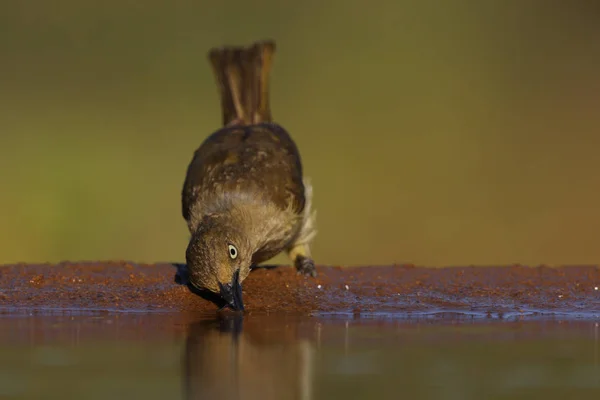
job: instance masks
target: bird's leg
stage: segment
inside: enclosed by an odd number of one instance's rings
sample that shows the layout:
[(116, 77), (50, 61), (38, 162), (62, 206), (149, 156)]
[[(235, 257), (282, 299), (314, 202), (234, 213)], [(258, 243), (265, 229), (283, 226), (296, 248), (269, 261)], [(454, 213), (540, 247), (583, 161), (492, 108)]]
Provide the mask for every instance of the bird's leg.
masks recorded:
[(310, 244), (316, 234), (316, 213), (312, 209), (312, 198), (313, 194), (312, 185), (308, 178), (304, 178), (303, 182), (305, 189), (305, 197), (306, 201), (303, 212), (302, 219), (302, 225), (298, 235), (289, 247), (287, 251), (289, 256), (294, 263), (298, 273), (303, 275), (315, 277), (317, 275), (314, 261), (311, 255)]
[(294, 262), (298, 274), (315, 277), (316, 275), (316, 270), (315, 265), (310, 253), (310, 248), (308, 244), (301, 244), (297, 245), (293, 245), (288, 251), (289, 258)]

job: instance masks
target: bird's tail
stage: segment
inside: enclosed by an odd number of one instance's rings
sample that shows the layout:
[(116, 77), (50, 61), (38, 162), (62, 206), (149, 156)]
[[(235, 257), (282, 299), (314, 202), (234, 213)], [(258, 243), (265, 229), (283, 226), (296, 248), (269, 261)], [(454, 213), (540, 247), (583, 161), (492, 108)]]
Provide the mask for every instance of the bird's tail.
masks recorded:
[(220, 90), (223, 121), (223, 125), (239, 124), (248, 125), (263, 122), (268, 122), (272, 120), (269, 102), (269, 75), (275, 50), (275, 42), (270, 40), (256, 42), (244, 47), (240, 46), (227, 46), (211, 49), (209, 53), (210, 62)]

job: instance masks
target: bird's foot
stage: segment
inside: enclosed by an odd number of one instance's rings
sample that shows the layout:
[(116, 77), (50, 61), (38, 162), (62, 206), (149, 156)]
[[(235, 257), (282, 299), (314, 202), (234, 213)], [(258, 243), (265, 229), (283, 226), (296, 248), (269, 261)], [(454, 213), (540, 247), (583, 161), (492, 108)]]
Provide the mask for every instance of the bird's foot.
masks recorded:
[(297, 270), (297, 274), (300, 275), (316, 277), (317, 274), (314, 262), (311, 258), (302, 255), (298, 255), (295, 259), (295, 266)]

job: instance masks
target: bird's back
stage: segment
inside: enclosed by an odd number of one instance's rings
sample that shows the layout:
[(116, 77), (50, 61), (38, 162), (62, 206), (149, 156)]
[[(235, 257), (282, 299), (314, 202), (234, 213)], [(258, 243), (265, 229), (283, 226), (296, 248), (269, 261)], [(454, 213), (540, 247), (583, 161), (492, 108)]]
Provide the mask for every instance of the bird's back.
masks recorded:
[(224, 196), (230, 198), (235, 204), (235, 199), (268, 203), (282, 210), (290, 209), (299, 215), (303, 211), (305, 201), (301, 159), (296, 145), (284, 128), (274, 123), (261, 123), (249, 125), (237, 125), (220, 129), (207, 138), (197, 150), (189, 166), (182, 194), (182, 215), (189, 222), (193, 213), (206, 213), (216, 206), (210, 203), (220, 201)]

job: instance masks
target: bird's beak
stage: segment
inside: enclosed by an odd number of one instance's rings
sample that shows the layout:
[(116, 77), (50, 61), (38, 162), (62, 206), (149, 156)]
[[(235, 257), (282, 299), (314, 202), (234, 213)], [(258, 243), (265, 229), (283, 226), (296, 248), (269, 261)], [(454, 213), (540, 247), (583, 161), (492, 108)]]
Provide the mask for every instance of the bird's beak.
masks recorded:
[(236, 311), (244, 311), (244, 308), (242, 296), (242, 289), (241, 285), (239, 281), (239, 269), (234, 273), (233, 278), (231, 283), (223, 284), (219, 283), (220, 295), (229, 307)]

